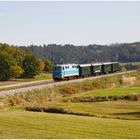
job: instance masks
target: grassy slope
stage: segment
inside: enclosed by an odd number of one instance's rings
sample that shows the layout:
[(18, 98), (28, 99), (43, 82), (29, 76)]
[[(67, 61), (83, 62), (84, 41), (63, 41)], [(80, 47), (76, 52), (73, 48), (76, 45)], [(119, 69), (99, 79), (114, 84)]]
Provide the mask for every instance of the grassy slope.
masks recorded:
[(5, 111), (1, 111), (0, 114), (0, 138), (140, 138), (140, 121), (124, 120), (108, 119), (102, 118), (86, 117), (71, 115), (52, 114), (46, 113), (37, 113), (33, 112), (17, 111), (11, 111), (9, 112)]
[(135, 102), (127, 101), (108, 101), (106, 102), (87, 102), (69, 103), (65, 103), (61, 104), (62, 107), (66, 109), (70, 112), (73, 112), (77, 114), (79, 113), (80, 114), (94, 116), (103, 118), (107, 117), (106, 118), (126, 119), (128, 119), (132, 120), (132, 119), (136, 120), (140, 120), (140, 101)]
[[(119, 118), (124, 119), (140, 119), (140, 101), (135, 102), (129, 101), (109, 101), (105, 102), (76, 102), (71, 103), (71, 102), (61, 104), (64, 108), (69, 110), (71, 112), (79, 113), (83, 114), (87, 114), (99, 117)], [(104, 89), (93, 90), (93, 91), (83, 93), (74, 95), (70, 97), (66, 97), (67, 101), (69, 98), (71, 99), (75, 97), (79, 97), (92, 96), (116, 96), (125, 95), (136, 94), (140, 94), (140, 87), (122, 87), (122, 88)]]
[(95, 91), (91, 91), (84, 94), (86, 95), (95, 96), (113, 96), (111, 95), (115, 96), (114, 95), (118, 96), (121, 95), (136, 94), (140, 94), (140, 87), (123, 87), (121, 88), (106, 89), (100, 89)]

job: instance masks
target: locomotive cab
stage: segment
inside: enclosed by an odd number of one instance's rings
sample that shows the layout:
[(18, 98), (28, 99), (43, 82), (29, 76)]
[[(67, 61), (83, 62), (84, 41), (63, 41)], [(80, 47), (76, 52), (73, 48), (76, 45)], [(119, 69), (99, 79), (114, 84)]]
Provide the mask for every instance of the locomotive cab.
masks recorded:
[(57, 66), (53, 66), (53, 78), (54, 80), (58, 80), (63, 79), (63, 75), (64, 67), (63, 67), (59, 65), (55, 65)]
[(53, 68), (53, 79), (56, 80), (60, 80), (67, 79), (68, 80), (73, 78), (77, 78), (79, 75), (79, 69), (78, 64), (63, 64), (61, 65), (55, 65)]

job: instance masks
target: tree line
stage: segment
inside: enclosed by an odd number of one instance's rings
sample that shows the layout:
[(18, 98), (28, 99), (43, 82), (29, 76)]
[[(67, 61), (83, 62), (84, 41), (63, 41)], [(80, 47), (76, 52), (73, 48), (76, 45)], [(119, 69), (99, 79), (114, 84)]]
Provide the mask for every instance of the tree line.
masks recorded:
[(110, 61), (129, 62), (133, 62), (140, 61), (140, 42), (135, 42), (137, 43), (123, 43), (119, 44), (119, 43), (108, 45), (99, 45), (93, 44), (95, 45), (81, 46), (76, 46), (68, 44), (64, 45), (60, 45), (52, 44), (40, 46), (35, 45), (25, 46), (17, 46), (11, 45), (4, 43), (0, 43), (0, 80), (7, 80), (11, 78), (22, 77), (33, 77), (38, 74), (42, 72), (51, 72), (53, 63), (55, 64), (74, 63), (88, 63), (101, 62)]
[(107, 45), (99, 45), (93, 44), (95, 45), (81, 46), (76, 46), (68, 44), (64, 45), (60, 45), (52, 44), (39, 46), (35, 45), (25, 46), (21, 46), (21, 47), (23, 50), (29, 48), (33, 51), (34, 54), (41, 58), (46, 58), (52, 61), (56, 64), (71, 63), (86, 63), (99, 62), (110, 61), (129, 62), (140, 61), (140, 42), (136, 42), (136, 43), (119, 43)]
[(4, 43), (0, 43), (0, 80), (7, 80), (11, 78), (24, 77), (34, 77), (34, 76), (39, 74), (43, 72), (51, 72), (53, 63), (49, 60), (47, 59), (43, 59), (39, 58), (32, 52), (31, 48), (24, 49), (24, 50), (16, 46), (11, 45)]

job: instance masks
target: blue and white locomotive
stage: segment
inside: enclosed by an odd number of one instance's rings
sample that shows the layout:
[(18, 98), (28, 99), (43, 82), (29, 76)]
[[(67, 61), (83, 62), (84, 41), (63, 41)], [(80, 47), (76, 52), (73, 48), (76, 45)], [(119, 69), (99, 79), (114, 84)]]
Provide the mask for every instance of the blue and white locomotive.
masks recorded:
[(53, 66), (53, 79), (55, 80), (70, 79), (74, 77), (74, 78), (78, 78), (79, 74), (79, 69), (78, 64), (64, 64), (60, 65), (57, 65)]

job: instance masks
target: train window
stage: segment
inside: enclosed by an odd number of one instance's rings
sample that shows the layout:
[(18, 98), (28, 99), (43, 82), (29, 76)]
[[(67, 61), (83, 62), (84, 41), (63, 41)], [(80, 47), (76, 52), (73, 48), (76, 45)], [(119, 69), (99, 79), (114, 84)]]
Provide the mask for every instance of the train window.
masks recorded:
[(78, 69), (78, 66), (72, 66), (72, 68), (74, 68)]
[(64, 67), (62, 67), (62, 70), (64, 70)]
[(69, 69), (69, 66), (65, 66), (65, 69)]
[(61, 69), (61, 67), (59, 66), (57, 66), (53, 69), (56, 71), (60, 71)]
[(76, 68), (76, 66), (72, 66), (72, 68)]

